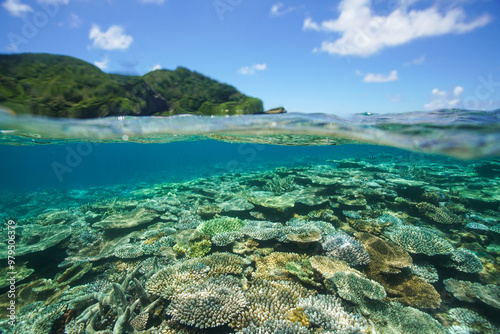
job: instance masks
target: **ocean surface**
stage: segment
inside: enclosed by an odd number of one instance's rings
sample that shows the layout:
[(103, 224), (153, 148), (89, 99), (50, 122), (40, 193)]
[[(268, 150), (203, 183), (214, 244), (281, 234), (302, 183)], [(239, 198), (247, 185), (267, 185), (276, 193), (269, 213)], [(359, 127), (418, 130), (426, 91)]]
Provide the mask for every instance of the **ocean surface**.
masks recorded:
[(279, 333), (499, 333), (500, 297), (500, 111), (445, 110), (377, 115), (368, 113), (344, 117), (322, 114), (296, 114), (228, 116), (119, 117), (83, 120), (16, 116), (0, 110), (0, 212), (3, 235), (0, 241), (0, 333)]

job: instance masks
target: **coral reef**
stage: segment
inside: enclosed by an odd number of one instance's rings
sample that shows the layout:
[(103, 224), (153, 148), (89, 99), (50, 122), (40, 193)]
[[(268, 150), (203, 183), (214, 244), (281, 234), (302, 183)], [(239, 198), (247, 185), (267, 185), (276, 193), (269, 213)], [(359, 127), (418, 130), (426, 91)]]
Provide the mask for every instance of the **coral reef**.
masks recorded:
[[(500, 199), (496, 178), (475, 177), (465, 163), (423, 161), (412, 171), (400, 169), (408, 157), (376, 154), (368, 162), (358, 158), (329, 160), (322, 165), (308, 165), (270, 170), (210, 171), (207, 176), (192, 180), (73, 190), (66, 193), (37, 192), (31, 196), (29, 205), (19, 210), (0, 204), (7, 214), (19, 215), (16, 266), (16, 325), (9, 328), (5, 314), (10, 301), (6, 294), (0, 296), (0, 331), (11, 333), (125, 334), (270, 333), (310, 334), (357, 333), (409, 334), (436, 333), (497, 333), (498, 320), (494, 316), (500, 307), (499, 277)], [(22, 208), (24, 201), (13, 195), (12, 203)], [(58, 201), (63, 205), (50, 207)]]

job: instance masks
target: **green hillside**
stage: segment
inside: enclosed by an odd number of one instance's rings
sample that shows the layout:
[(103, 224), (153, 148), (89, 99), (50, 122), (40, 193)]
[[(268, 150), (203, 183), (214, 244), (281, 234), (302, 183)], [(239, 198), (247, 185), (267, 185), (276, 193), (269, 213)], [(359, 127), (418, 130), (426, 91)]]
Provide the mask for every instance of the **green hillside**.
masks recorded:
[(0, 55), (0, 105), (7, 107), (17, 113), (32, 114), (56, 117), (88, 118), (123, 115), (144, 116), (156, 115), (191, 114), (217, 115), (228, 114), (251, 114), (264, 112), (261, 99), (245, 96), (233, 87), (216, 81), (200, 74), (181, 67), (173, 71), (165, 70), (157, 70), (142, 76), (128, 76), (104, 73), (94, 65), (72, 57), (46, 54), (19, 54), (15, 55)]

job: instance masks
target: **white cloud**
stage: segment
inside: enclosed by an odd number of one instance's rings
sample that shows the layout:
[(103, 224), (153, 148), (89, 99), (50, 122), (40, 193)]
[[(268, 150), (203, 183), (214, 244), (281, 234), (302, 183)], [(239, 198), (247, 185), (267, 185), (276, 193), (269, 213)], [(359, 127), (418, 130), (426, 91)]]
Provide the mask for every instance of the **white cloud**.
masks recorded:
[(370, 56), (387, 47), (392, 47), (404, 44), (419, 38), (443, 35), (451, 33), (459, 34), (468, 32), (487, 24), (493, 19), (488, 15), (483, 15), (473, 20), (468, 20), (466, 14), (462, 8), (458, 7), (449, 9), (442, 13), (438, 10), (437, 4), (425, 9), (408, 9), (415, 1), (403, 1), (403, 5), (397, 8), (385, 16), (375, 14), (371, 8), (371, 0), (342, 0), (338, 7), (340, 14), (337, 19), (324, 21), (316, 24), (310, 17), (305, 19), (303, 26), (303, 30), (310, 30), (327, 32), (340, 33), (341, 37), (334, 41), (324, 41), (319, 48), (315, 48), (314, 52), (326, 52), (330, 54), (364, 56)]
[(21, 17), (25, 15), (26, 13), (34, 11), (32, 7), (29, 5), (21, 3), (21, 0), (7, 0), (1, 4), (8, 11), (10, 15), (15, 16)]
[(416, 65), (420, 65), (424, 63), (425, 59), (425, 55), (423, 55), (418, 58), (413, 59), (410, 61), (404, 63), (403, 65), (405, 66)]
[(245, 75), (252, 75), (256, 73), (256, 71), (261, 71), (266, 70), (267, 66), (265, 63), (261, 63), (263, 64), (254, 64), (251, 66), (247, 66), (243, 67), (238, 70), (239, 73)]
[(154, 71), (162, 69), (161, 65), (159, 64), (157, 64), (153, 66), (150, 71)]
[(108, 56), (104, 56), (102, 60), (100, 61), (94, 61), (94, 64), (102, 70), (106, 69), (107, 68), (109, 64), (109, 60)]
[(433, 89), (431, 95), (431, 101), (423, 106), (427, 109), (433, 110), (447, 108), (453, 108), (458, 106), (460, 102), (460, 97), (464, 89), (460, 86), (456, 86), (452, 92), (441, 91), (437, 88)]
[(281, 16), (295, 10), (296, 8), (297, 7), (290, 6), (285, 8), (285, 6), (282, 2), (278, 2), (278, 3), (273, 4), (270, 10), (270, 15), (273, 16), (278, 17), (276, 16)]
[(93, 25), (90, 31), (89, 36), (90, 39), (93, 40), (93, 47), (100, 48), (106, 50), (110, 50), (119, 49), (123, 50), (128, 48), (134, 39), (130, 35), (125, 35), (122, 27), (117, 25), (112, 26), (105, 32), (101, 31), (99, 26)]
[(364, 75), (364, 77), (362, 81), (368, 83), (381, 83), (395, 81), (399, 80), (397, 70), (393, 70), (387, 75), (370, 73), (366, 74), (361, 73), (360, 71), (356, 71), (357, 76), (358, 75)]
[(149, 3), (154, 4), (162, 4), (166, 1), (164, 0), (139, 0), (139, 2), (149, 4)]

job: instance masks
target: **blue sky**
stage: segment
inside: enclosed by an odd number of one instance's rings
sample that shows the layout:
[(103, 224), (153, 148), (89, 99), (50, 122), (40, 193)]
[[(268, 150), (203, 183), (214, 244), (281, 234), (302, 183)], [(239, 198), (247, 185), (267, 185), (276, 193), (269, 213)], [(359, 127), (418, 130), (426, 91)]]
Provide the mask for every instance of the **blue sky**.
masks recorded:
[(220, 0), (0, 0), (0, 53), (44, 52), (74, 56), (99, 66), (104, 72), (141, 75), (155, 69), (172, 69), (183, 66), (235, 87), (245, 94), (261, 98), (266, 109), (283, 105), (288, 111), (332, 113), (339, 115), (366, 112), (380, 113), (455, 108), (490, 110), (500, 108), (500, 0), (326, 0), (320, 1)]

